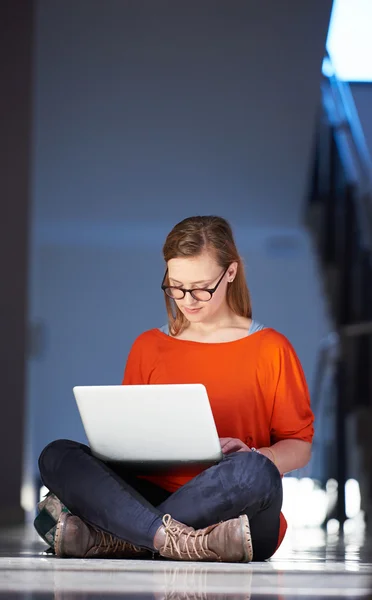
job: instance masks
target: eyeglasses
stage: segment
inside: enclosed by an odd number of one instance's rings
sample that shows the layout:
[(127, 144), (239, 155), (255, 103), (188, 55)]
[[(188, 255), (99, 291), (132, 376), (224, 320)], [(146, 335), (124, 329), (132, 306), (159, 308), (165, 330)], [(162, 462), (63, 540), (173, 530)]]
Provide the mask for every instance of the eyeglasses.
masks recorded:
[(183, 299), (188, 291), (193, 298), (198, 301), (205, 302), (210, 301), (213, 295), (217, 289), (224, 277), (228, 269), (228, 266), (218, 281), (214, 288), (209, 289), (199, 288), (189, 289), (185, 289), (175, 286), (167, 286), (163, 284), (165, 280), (168, 272), (168, 268), (165, 274), (160, 288), (164, 291), (167, 296), (173, 299), (178, 300)]

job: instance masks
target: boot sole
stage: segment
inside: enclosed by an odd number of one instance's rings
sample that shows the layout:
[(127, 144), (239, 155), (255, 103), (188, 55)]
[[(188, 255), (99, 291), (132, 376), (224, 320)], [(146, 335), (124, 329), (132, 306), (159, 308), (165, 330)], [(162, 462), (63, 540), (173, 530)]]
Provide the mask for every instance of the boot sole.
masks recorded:
[(58, 520), (56, 528), (54, 543), (54, 547), (56, 556), (61, 557), (61, 558), (66, 556), (63, 551), (63, 540), (67, 517), (69, 516), (68, 513), (64, 513), (62, 512)]
[(240, 562), (245, 562), (245, 563), (253, 561), (253, 548), (250, 529), (249, 520), (247, 515), (240, 515), (240, 523), (243, 543), (244, 559)]

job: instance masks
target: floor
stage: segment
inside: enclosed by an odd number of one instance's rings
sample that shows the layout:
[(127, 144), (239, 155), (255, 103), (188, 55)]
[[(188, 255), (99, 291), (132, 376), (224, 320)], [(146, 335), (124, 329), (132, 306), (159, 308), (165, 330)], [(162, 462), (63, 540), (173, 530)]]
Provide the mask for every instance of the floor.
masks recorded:
[(0, 531), (0, 599), (19, 600), (103, 600), (127, 598), (163, 600), (168, 599), (270, 600), (340, 598), (372, 598), (372, 546), (363, 535), (351, 534), (342, 539), (336, 535), (328, 536), (320, 529), (297, 530), (288, 533), (285, 543), (270, 562), (247, 564), (177, 563), (154, 561), (128, 561), (59, 559), (44, 553), (45, 547), (30, 527)]

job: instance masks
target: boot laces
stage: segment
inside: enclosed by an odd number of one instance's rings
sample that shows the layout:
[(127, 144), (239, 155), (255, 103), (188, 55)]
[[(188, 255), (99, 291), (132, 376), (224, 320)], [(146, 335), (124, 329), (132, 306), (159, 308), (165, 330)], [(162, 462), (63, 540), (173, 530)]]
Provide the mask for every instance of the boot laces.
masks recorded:
[(140, 552), (140, 549), (131, 544), (127, 542), (117, 538), (110, 534), (100, 530), (96, 530), (100, 537), (98, 547), (108, 553), (124, 552), (127, 551)]
[(165, 529), (166, 537), (163, 550), (164, 551), (169, 549), (172, 554), (176, 554), (180, 558), (182, 558), (182, 554), (186, 554), (190, 560), (193, 558), (193, 554), (197, 556), (200, 559), (207, 557), (210, 555), (207, 538), (208, 532), (205, 530), (192, 530), (189, 532), (185, 531), (181, 526), (173, 521), (172, 517), (168, 514), (163, 517), (163, 522)]

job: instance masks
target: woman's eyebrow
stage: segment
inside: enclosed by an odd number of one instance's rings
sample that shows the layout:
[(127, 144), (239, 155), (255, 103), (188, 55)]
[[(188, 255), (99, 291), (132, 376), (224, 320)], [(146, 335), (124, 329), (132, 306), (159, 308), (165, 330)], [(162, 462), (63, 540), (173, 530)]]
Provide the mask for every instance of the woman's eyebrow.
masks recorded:
[[(203, 280), (201, 281), (194, 282), (190, 285), (196, 285), (205, 283), (209, 283), (210, 280)], [(179, 281), (173, 278), (169, 277), (169, 279), (176, 283), (180, 285), (183, 285), (182, 282)]]

